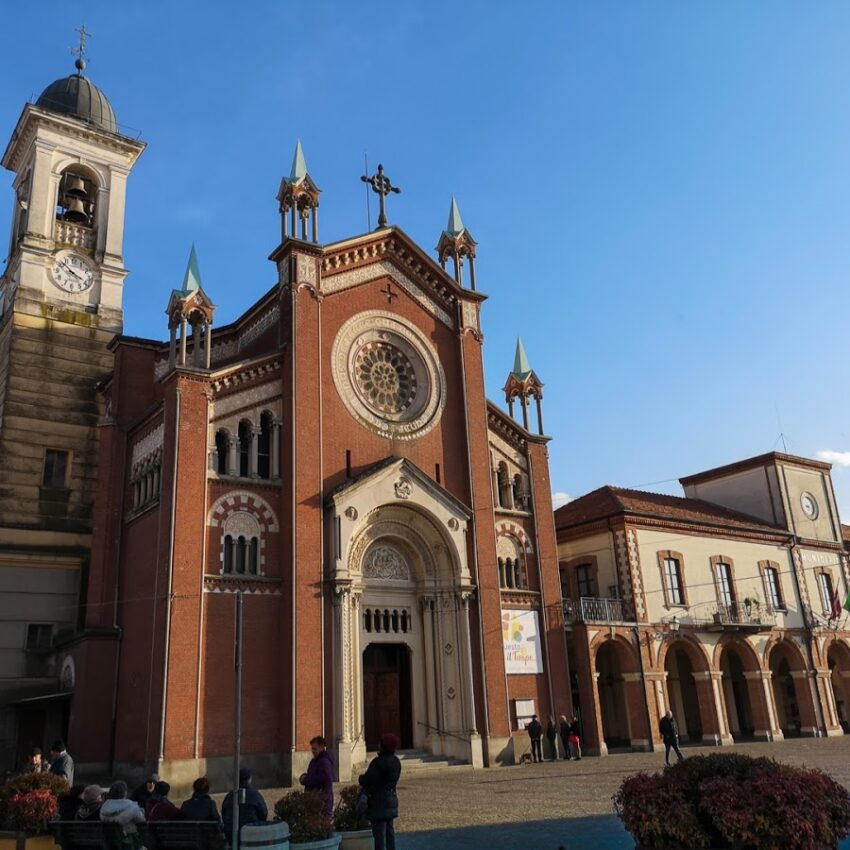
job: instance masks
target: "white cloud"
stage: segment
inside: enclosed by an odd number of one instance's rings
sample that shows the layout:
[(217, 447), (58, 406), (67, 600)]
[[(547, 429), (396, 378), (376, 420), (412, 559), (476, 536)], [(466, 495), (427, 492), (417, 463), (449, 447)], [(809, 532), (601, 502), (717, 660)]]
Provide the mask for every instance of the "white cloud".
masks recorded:
[(553, 508), (558, 509), (572, 500), (571, 496), (565, 492), (558, 491), (560, 492), (553, 492), (552, 495)]
[(840, 467), (850, 467), (850, 451), (821, 450), (817, 452), (818, 459), (828, 462)]

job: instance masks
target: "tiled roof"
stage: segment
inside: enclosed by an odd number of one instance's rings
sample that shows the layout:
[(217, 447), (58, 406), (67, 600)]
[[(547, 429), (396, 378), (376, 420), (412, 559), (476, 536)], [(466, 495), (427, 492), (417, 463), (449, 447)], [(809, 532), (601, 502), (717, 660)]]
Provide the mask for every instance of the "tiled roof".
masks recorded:
[(778, 527), (754, 517), (701, 500), (608, 486), (604, 486), (561, 507), (555, 513), (556, 528), (560, 530), (619, 515), (632, 515), (737, 528), (752, 531), (784, 531)]

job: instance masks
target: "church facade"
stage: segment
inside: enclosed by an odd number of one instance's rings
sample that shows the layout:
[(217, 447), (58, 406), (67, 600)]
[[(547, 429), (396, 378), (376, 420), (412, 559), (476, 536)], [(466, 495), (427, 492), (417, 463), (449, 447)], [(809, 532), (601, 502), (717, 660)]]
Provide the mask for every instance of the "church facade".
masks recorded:
[[(524, 727), (532, 713), (558, 716), (571, 708), (540, 384), (520, 346), (506, 386), (508, 413), (485, 397), (481, 305), (475, 274), (475, 244), (454, 202), (434, 258), (394, 225), (328, 244), (318, 241), (319, 191), (299, 147), (277, 194), (282, 240), (270, 255), (277, 283), (231, 324), (216, 326), (213, 292), (206, 293), (194, 249), (183, 282), (164, 298), (163, 339), (142, 339), (121, 334), (123, 182), (144, 145), (121, 134), (104, 96), (27, 105), (3, 164), (15, 172), (19, 204), (30, 212), (4, 280), (7, 346), (30, 337), (47, 346), (57, 326), (88, 341), (76, 358), (98, 381), (78, 430), (85, 452), (71, 464), (90, 490), (90, 509), (77, 541), (80, 609), (50, 645), (56, 667), (71, 672), (60, 682), (68, 741), (82, 771), (124, 773), (155, 770), (180, 785), (203, 773), (222, 781), (231, 771), (234, 737), (234, 653), (237, 599), (244, 612), (241, 751), (264, 783), (292, 782), (307, 765), (310, 738), (321, 733), (332, 743), (340, 778), (348, 778), (385, 730), (399, 733), (403, 747), (478, 766), (512, 763), (528, 743)], [(47, 154), (38, 134), (49, 129), (62, 156)], [(6, 415), (0, 433), (0, 452), (16, 439)], [(80, 73), (51, 88), (92, 86)], [(17, 328), (31, 313), (41, 317), (24, 332)], [(7, 411), (16, 385), (7, 381)]]

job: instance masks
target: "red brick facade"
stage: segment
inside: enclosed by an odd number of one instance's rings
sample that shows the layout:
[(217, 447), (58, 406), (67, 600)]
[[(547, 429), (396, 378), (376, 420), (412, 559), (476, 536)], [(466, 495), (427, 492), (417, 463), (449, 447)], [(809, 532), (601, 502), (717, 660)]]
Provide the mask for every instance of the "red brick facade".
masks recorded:
[[(485, 399), (479, 311), (483, 296), (459, 285), (396, 228), (387, 228), (349, 241), (324, 246), (287, 238), (273, 255), (281, 281), (234, 323), (211, 334), (211, 368), (191, 365), (165, 343), (119, 336), (114, 343), (115, 371), (106, 386), (85, 635), (73, 649), (78, 674), (68, 739), (78, 761), (127, 772), (156, 768), (181, 784), (201, 772), (224, 779), (233, 747), (233, 667), (235, 590), (245, 591), (242, 750), (264, 782), (290, 781), (302, 770), (311, 736), (322, 733), (334, 744), (342, 777), (365, 755), (370, 719), (364, 708), (364, 677), (385, 683), (365, 659), (372, 644), (400, 654), (412, 694), (398, 696), (412, 745), (479, 764), (511, 763), (528, 740), (517, 724), (512, 701), (531, 698), (542, 719), (571, 712), (546, 440), (527, 431)], [(352, 351), (374, 336), (373, 350), (413, 352), (405, 379), (415, 384), (409, 405), (421, 420), (374, 421), (360, 389), (345, 390), (351, 363), (340, 343), (357, 317)], [(537, 611), (543, 673), (506, 676), (501, 624), (503, 607)], [(500, 587), (499, 546), (514, 554), (521, 587)]]

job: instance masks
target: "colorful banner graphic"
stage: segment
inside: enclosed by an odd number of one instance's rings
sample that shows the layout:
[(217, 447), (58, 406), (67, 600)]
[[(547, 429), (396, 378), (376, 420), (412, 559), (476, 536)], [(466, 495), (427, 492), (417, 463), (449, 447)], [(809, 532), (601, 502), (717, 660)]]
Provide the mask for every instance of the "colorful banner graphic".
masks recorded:
[(539, 674), (543, 672), (542, 657), (538, 625), (538, 612), (525, 610), (502, 610), (502, 626), (506, 673), (511, 674)]

